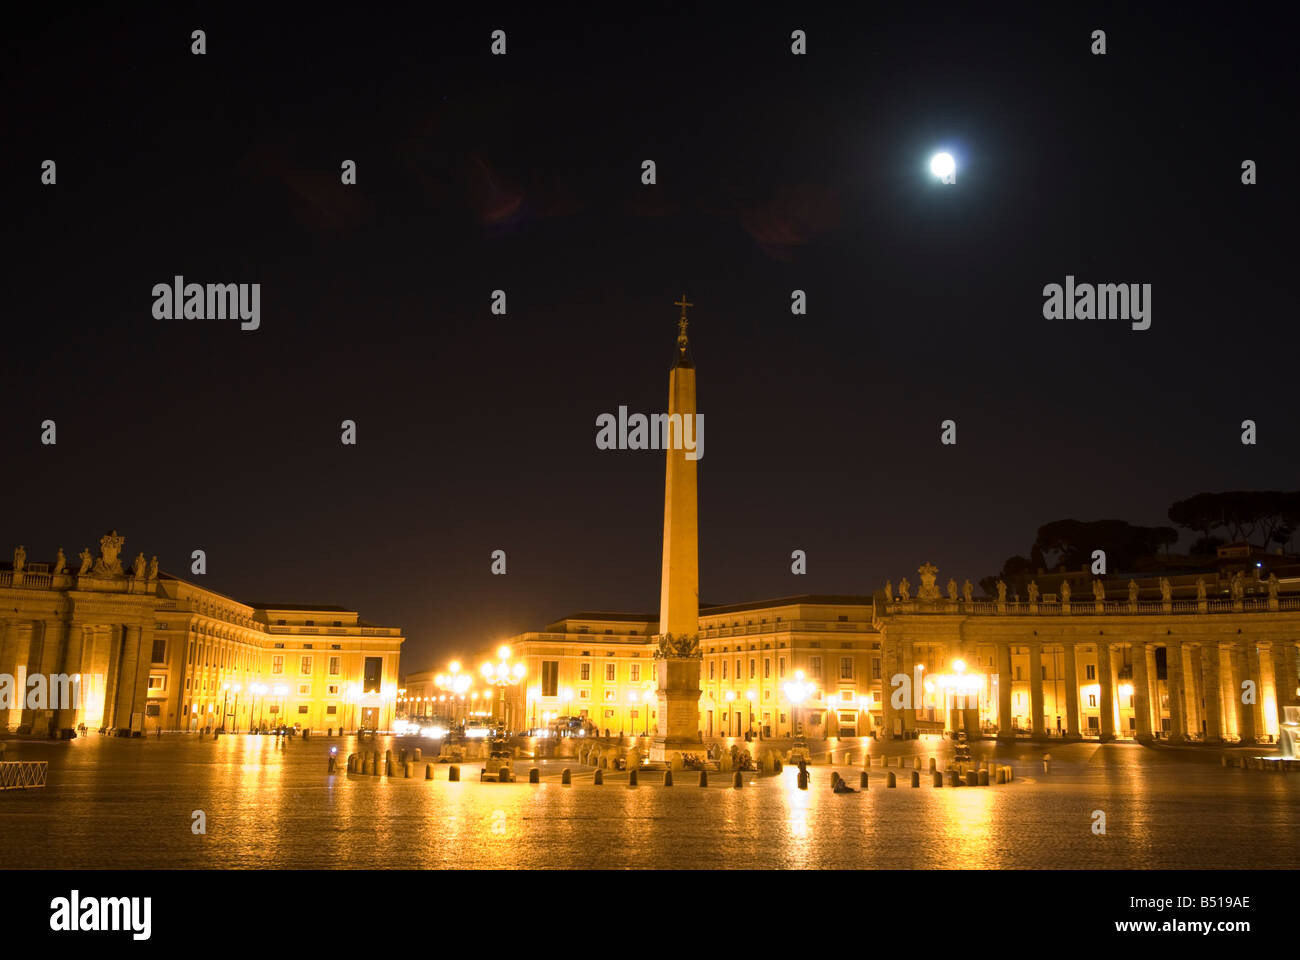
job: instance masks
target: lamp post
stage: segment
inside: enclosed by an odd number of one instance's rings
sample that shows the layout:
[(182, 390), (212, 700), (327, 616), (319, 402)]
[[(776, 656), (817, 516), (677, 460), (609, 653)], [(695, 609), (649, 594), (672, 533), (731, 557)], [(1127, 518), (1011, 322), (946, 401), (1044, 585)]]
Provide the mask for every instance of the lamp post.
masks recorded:
[(812, 685), (804, 682), (804, 674), (802, 670), (796, 670), (794, 675), (795, 679), (784, 684), (784, 691), (792, 706), (792, 716), (794, 723), (796, 737), (802, 737), (802, 718), (799, 709), (813, 690)]
[(488, 661), (482, 664), (480, 671), (486, 682), (500, 688), (500, 706), (502, 723), (509, 729), (509, 720), (507, 716), (506, 691), (507, 687), (518, 685), (527, 672), (523, 661), (510, 662), (511, 649), (504, 645), (498, 648), (498, 662), (494, 665)]
[(286, 684), (277, 684), (274, 689), (274, 693), (280, 700), (278, 715), (279, 722), (281, 726), (285, 726), (285, 721), (284, 717), (288, 687)]
[(657, 683), (653, 680), (648, 680), (643, 683), (644, 694), (643, 698), (646, 714), (646, 735), (648, 738), (649, 732), (650, 706), (652, 702), (655, 702), (654, 693)]
[[(728, 725), (727, 736), (731, 737), (731, 724), (730, 715), (734, 710), (733, 704), (735, 700), (735, 690), (730, 690), (725, 692), (725, 699), (728, 704)], [(737, 717), (737, 729), (739, 725)]]
[(753, 731), (752, 719), (753, 711), (753, 704), (756, 696), (755, 691), (751, 690), (746, 692), (747, 708), (747, 734), (752, 737)]
[(219, 728), (223, 734), (226, 732), (226, 726), (227, 708), (230, 685), (228, 682), (223, 685), (223, 701), (222, 722)]

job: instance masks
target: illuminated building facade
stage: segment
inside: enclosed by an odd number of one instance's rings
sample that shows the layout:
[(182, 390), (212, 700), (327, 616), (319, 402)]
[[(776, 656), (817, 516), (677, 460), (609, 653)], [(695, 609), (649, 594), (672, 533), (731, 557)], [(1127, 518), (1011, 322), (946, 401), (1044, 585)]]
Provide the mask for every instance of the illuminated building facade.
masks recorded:
[(52, 563), (28, 563), (20, 550), (9, 569), (0, 571), (0, 609), (5, 610), (0, 638), (0, 673), (16, 677), (63, 675), (79, 678), (76, 702), (61, 708), (35, 709), (22, 702), (0, 715), (5, 728), (34, 736), (57, 735), (83, 726), (122, 734), (219, 728), (232, 732), (285, 724), (319, 732), (333, 729), (390, 728), (394, 715), (402, 635), (399, 629), (372, 625), (344, 607), (243, 603), (161, 572), (141, 557), (127, 570), (117, 558), (124, 539), (113, 533), (101, 539), (101, 557), (95, 562), (84, 552), (80, 570), (69, 569), (62, 557)]

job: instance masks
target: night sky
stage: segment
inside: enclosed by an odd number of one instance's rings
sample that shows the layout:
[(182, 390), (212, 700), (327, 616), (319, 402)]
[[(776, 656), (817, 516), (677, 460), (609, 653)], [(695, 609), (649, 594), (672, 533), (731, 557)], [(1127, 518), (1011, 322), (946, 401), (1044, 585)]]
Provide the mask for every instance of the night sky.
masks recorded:
[[(32, 561), (77, 554), (111, 527), (183, 579), (195, 548), (208, 551), (206, 586), (239, 599), (345, 604), (408, 633), (403, 669), (428, 668), (577, 610), (657, 610), (664, 473), (663, 453), (595, 449), (599, 413), (664, 410), (680, 293), (688, 293), (706, 451), (700, 466), (701, 601), (719, 604), (809, 592), (868, 593), (932, 560), (946, 577), (979, 579), (1029, 547), (1039, 524), (1065, 517), (1163, 524), (1169, 503), (1201, 491), (1297, 487), (1293, 34), (1269, 20), (1286, 8), (992, 12), (927, 4), (911, 15), (882, 5), (818, 14), (741, 9), (708, 21), (683, 4), (621, 24), (562, 10), (388, 13), (177, 8), (12, 23), (3, 41), (4, 230), (7, 267), (0, 429), (0, 555), (24, 542)], [(1152, 329), (1135, 333), (1125, 320), (1043, 320), (1043, 286), (1070, 275), (1085, 283), (1152, 283)], [(242, 333), (236, 320), (154, 320), (152, 286), (178, 274), (195, 283), (261, 283), (261, 329)], [(927, 169), (936, 149), (956, 155), (959, 182), (945, 187)], [(957, 420), (958, 445), (940, 446), (940, 421)], [(790, 55), (792, 29), (808, 31), (808, 55)], [(807, 291), (808, 316), (791, 316), (791, 290)], [(488, 53), (494, 28), (507, 30), (507, 56)], [(808, 551), (808, 576), (790, 574), (793, 549)], [(1258, 421), (1258, 446), (1240, 444), (1244, 418)], [(490, 575), (490, 552), (507, 551), (508, 575)], [(357, 421), (358, 445), (340, 444), (341, 420)], [(57, 186), (40, 185), (42, 160), (57, 161)], [(189, 53), (194, 28), (207, 30), (207, 55)], [(642, 160), (656, 160), (658, 185), (640, 184)], [(488, 311), (495, 288), (508, 293), (508, 315)], [(44, 419), (57, 421), (57, 446), (40, 445)], [(1244, 159), (1257, 161), (1259, 184), (1240, 184)], [(343, 160), (357, 161), (357, 186), (340, 184)], [(1088, 52), (1096, 28), (1107, 30), (1107, 55)]]

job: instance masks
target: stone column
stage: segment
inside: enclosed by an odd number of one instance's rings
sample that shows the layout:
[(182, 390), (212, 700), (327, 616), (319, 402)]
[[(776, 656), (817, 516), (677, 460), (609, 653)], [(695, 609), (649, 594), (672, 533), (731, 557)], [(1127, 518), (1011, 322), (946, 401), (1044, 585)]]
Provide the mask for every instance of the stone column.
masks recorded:
[[(81, 624), (69, 624), (67, 637), (64, 644), (60, 672), (69, 675), (80, 674), (83, 662), (87, 628)], [(61, 734), (66, 735), (74, 731), (81, 719), (80, 713), (88, 691), (87, 677), (82, 676), (80, 684), (81, 701), (70, 706), (59, 709), (56, 715), (56, 725)]]
[[(1232, 693), (1237, 717), (1238, 741), (1243, 744), (1252, 744), (1256, 742), (1258, 728), (1256, 724), (1256, 705), (1243, 703), (1243, 685), (1246, 681), (1255, 679), (1250, 668), (1250, 658), (1248, 646), (1253, 646), (1253, 642), (1239, 639), (1232, 648), (1234, 681)], [(1258, 699), (1258, 685), (1256, 681), (1257, 695)]]
[(1156, 653), (1157, 646), (1155, 642), (1146, 644), (1146, 661), (1148, 684), (1148, 701), (1151, 708), (1152, 716), (1151, 728), (1153, 736), (1162, 730), (1162, 722), (1163, 714), (1161, 709), (1160, 690)]
[(881, 649), (882, 673), (882, 698), (881, 702), (882, 724), (882, 739), (891, 740), (894, 733), (894, 721), (897, 714), (893, 707), (893, 696), (896, 690), (892, 681), (897, 672), (894, 655), (896, 644), (887, 634), (882, 638)]
[[(905, 737), (912, 731), (916, 729), (917, 708), (920, 703), (924, 687), (919, 690), (912, 689), (911, 706), (905, 708), (901, 711), (902, 725)], [(903, 640), (899, 645), (901, 661), (901, 672), (914, 679), (916, 675), (915, 664), (915, 654), (913, 642), (909, 640)], [(838, 664), (836, 664), (834, 676), (838, 678)]]
[(999, 695), (998, 718), (998, 740), (1014, 740), (1015, 735), (1012, 725), (1012, 691), (1013, 677), (1011, 665), (1011, 652), (1010, 643), (1006, 641), (997, 641), (996, 650)]
[(1297, 678), (1292, 672), (1293, 664), (1288, 654), (1291, 641), (1274, 640), (1269, 647), (1275, 680), (1274, 686), (1276, 709), (1279, 726), (1285, 722), (1285, 707), (1297, 703), (1296, 694)]
[(1203, 686), (1207, 744), (1222, 744), (1221, 718), (1222, 692), (1220, 685), (1220, 653), (1217, 641), (1207, 642), (1203, 640), (1199, 646), (1199, 655)]
[(1203, 706), (1203, 685), (1200, 671), (1199, 658), (1195, 656), (1195, 644), (1183, 644), (1182, 658), (1185, 685), (1189, 695), (1186, 699), (1187, 707), (1187, 717), (1186, 726), (1189, 737), (1194, 738), (1202, 734)]
[(0, 672), (12, 676), (12, 699), (8, 708), (0, 711), (0, 730), (9, 730), (18, 727), (22, 721), (22, 714), (26, 693), (25, 687), (30, 636), (24, 636), (24, 624), (19, 621), (4, 621), (0, 626)]
[(1044, 695), (1042, 673), (1042, 647), (1041, 642), (1034, 640), (1029, 643), (1029, 663), (1031, 702), (1031, 721), (1032, 737), (1037, 740), (1046, 739), (1046, 734), (1044, 722)]
[(45, 709), (24, 710), (23, 723), (31, 725), (33, 735), (49, 736), (56, 733), (54, 718), (58, 705), (53, 701), (58, 695), (58, 685), (50, 681), (51, 676), (57, 673), (61, 660), (65, 624), (59, 620), (45, 620), (40, 623), (40, 637), (38, 645), (34, 643), (30, 667), (30, 672), (44, 675), (47, 682), (48, 699)]
[(1150, 743), (1152, 739), (1152, 721), (1150, 691), (1147, 668), (1147, 643), (1143, 641), (1136, 641), (1132, 643), (1133, 686), (1134, 706), (1136, 721), (1136, 739), (1141, 743)]
[(1256, 689), (1255, 703), (1248, 706), (1252, 715), (1256, 740), (1262, 740), (1267, 733), (1263, 706), (1264, 685), (1261, 667), (1259, 647), (1255, 641), (1248, 641), (1246, 645), (1246, 653), (1250, 677), (1255, 681)]
[(1187, 740), (1186, 716), (1187, 712), (1183, 671), (1182, 641), (1177, 639), (1166, 638), (1167, 682), (1169, 693), (1171, 734), (1169, 739), (1171, 743), (1181, 743)]
[(1115, 706), (1110, 645), (1109, 641), (1099, 640), (1097, 644), (1097, 669), (1099, 688), (1100, 742), (1108, 742), (1115, 740)]
[(1063, 656), (1065, 668), (1065, 681), (1067, 727), (1066, 740), (1081, 740), (1079, 691), (1076, 649), (1074, 641), (1065, 641), (1063, 645)]

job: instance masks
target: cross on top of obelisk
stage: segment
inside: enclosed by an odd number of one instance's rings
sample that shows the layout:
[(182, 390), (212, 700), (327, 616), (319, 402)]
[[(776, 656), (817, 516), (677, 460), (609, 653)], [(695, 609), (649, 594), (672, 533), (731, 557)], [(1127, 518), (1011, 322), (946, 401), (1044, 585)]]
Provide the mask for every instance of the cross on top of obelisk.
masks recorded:
[(679, 319), (679, 332), (678, 343), (679, 351), (684, 353), (687, 345), (687, 336), (686, 332), (688, 324), (687, 308), (695, 305), (688, 301), (684, 292), (681, 299), (673, 304), (681, 307), (681, 315)]

